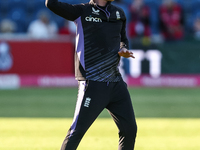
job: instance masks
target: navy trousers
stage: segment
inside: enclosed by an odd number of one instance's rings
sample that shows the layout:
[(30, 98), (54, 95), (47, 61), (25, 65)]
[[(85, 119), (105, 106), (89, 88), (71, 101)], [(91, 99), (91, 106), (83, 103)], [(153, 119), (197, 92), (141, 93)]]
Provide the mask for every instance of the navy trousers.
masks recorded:
[(137, 131), (137, 127), (134, 112), (132, 105), (130, 96), (127, 87), (126, 83), (124, 81), (116, 82), (112, 82), (108, 83), (104, 82), (91, 81), (87, 80), (88, 81), (79, 81), (78, 97), (77, 100), (75, 112), (73, 122), (61, 147), (61, 150), (76, 150), (82, 138), (86, 132), (101, 112), (106, 108), (112, 117), (117, 126), (119, 130), (119, 145), (118, 150), (133, 150), (134, 148), (136, 135)]

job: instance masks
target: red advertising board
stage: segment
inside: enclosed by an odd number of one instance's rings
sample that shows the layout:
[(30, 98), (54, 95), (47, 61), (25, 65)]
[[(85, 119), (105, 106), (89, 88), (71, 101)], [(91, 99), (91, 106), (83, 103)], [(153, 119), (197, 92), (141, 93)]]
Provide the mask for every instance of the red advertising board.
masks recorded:
[[(29, 86), (42, 87), (66, 87), (79, 86), (74, 76), (74, 43), (70, 40), (33, 40), (29, 39), (19, 40), (0, 40), (0, 89), (8, 88), (31, 87)], [(145, 52), (138, 51), (133, 51), (137, 59), (130, 59), (129, 67), (130, 75), (126, 75), (126, 81), (128, 86), (141, 87), (200, 87), (200, 75), (191, 73), (185, 74), (163, 74), (161, 66), (164, 66), (170, 62), (168, 62), (166, 57), (154, 57), (156, 56), (160, 56), (160, 52), (153, 50), (149, 50)], [(149, 74), (142, 74), (142, 61), (145, 57), (149, 62)], [(165, 63), (165, 65), (160, 64), (164, 62), (160, 60), (165, 58)]]
[[(0, 74), (8, 74), (29, 75), (46, 75), (46, 74), (50, 75), (57, 74), (68, 75), (73, 75), (74, 73), (74, 69), (73, 65), (74, 61), (74, 55), (73, 44), (72, 42), (58, 41), (32, 41), (29, 40), (25, 41), (0, 41), (1, 45), (1, 53), (8, 53), (6, 55), (10, 55), (10, 65), (7, 65), (8, 67), (4, 69), (0, 67)], [(6, 66), (6, 62), (4, 62), (4, 66)], [(5, 42), (7, 46), (3, 46), (5, 45)]]

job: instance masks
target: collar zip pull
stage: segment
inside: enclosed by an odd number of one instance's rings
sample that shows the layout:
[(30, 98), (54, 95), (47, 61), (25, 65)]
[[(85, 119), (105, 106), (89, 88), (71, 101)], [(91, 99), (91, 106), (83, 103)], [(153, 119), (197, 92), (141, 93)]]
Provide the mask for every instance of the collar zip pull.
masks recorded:
[(105, 10), (101, 8), (96, 4), (96, 7), (102, 11), (106, 14), (107, 20), (109, 23), (110, 12), (107, 10), (108, 6), (108, 4), (105, 9)]

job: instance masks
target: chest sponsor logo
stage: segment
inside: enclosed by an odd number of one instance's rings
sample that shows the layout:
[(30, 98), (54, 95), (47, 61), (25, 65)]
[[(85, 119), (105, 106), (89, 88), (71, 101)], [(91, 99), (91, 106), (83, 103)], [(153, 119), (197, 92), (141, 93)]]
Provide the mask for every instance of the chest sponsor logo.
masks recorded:
[(101, 18), (94, 17), (90, 16), (89, 16), (85, 18), (86, 21), (91, 22), (102, 22)]
[(100, 10), (97, 9), (96, 11), (94, 7), (92, 7), (92, 13), (98, 15), (99, 15)]

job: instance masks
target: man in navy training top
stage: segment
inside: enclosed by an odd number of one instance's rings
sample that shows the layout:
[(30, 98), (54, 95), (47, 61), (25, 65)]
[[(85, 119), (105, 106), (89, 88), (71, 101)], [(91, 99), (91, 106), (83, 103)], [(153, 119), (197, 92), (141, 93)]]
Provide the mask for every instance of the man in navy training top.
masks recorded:
[(56, 14), (75, 23), (77, 27), (76, 37), (75, 62), (75, 77), (79, 85), (77, 102), (73, 122), (61, 147), (61, 150), (76, 150), (82, 138), (88, 129), (102, 111), (106, 108), (112, 117), (119, 130), (119, 146), (118, 150), (132, 150), (134, 149), (137, 127), (134, 113), (129, 92), (128, 91), (126, 83), (124, 82), (118, 68), (121, 55), (126, 58), (134, 57), (132, 52), (128, 50), (128, 42), (126, 34), (126, 17), (122, 9), (111, 4), (111, 0), (90, 0), (90, 2), (83, 4), (78, 4), (74, 5), (62, 2), (58, 2), (58, 0), (46, 0), (46, 6)]

